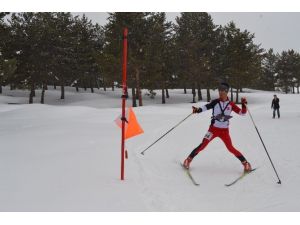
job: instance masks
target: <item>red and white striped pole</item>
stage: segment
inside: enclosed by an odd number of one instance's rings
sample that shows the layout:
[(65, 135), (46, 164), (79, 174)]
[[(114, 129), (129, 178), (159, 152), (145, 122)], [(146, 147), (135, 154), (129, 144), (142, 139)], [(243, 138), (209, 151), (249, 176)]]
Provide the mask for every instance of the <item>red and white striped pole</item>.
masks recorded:
[(124, 172), (125, 144), (125, 124), (126, 120), (125, 116), (126, 100), (128, 96), (127, 89), (127, 81), (126, 83), (127, 75), (127, 41), (128, 29), (126, 28), (124, 28), (123, 35), (123, 58), (122, 77), (122, 86), (123, 90), (122, 97), (122, 130), (121, 149), (121, 180), (124, 180)]

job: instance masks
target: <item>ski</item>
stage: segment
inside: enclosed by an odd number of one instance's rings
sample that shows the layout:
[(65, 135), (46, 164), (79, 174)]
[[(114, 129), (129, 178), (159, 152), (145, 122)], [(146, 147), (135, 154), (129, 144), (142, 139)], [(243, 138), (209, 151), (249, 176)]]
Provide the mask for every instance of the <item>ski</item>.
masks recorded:
[(190, 179), (194, 185), (198, 186), (201, 185), (197, 182), (196, 181), (193, 177), (190, 171), (190, 170), (185, 168), (181, 162), (180, 164), (182, 168), (183, 168), (187, 175)]
[(258, 168), (255, 168), (250, 171), (248, 172), (245, 172), (233, 181), (231, 183), (227, 184), (224, 185), (228, 187), (229, 187), (233, 185), (242, 179), (247, 175), (251, 173), (257, 169)]

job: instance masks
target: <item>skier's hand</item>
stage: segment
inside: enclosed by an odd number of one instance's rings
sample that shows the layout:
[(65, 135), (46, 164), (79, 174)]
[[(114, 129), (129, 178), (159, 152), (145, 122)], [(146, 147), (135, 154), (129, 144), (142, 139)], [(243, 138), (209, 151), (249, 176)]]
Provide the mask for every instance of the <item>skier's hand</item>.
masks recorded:
[(192, 113), (200, 113), (202, 110), (203, 109), (192, 106)]
[(241, 99), (241, 103), (244, 105), (248, 104), (247, 103), (247, 101), (245, 97), (242, 97)]

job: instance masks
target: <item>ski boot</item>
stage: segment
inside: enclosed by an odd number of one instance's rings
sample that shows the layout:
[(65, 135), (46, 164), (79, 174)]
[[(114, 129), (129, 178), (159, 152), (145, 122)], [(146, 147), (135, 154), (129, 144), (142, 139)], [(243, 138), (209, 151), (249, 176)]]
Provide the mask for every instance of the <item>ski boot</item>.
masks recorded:
[(242, 162), (242, 163), (244, 167), (244, 171), (245, 173), (250, 172), (251, 172), (252, 168), (250, 163), (246, 161)]
[(186, 167), (184, 168), (189, 169), (190, 164), (192, 160), (192, 159), (193, 158), (189, 157), (185, 159), (183, 163), (183, 167)]

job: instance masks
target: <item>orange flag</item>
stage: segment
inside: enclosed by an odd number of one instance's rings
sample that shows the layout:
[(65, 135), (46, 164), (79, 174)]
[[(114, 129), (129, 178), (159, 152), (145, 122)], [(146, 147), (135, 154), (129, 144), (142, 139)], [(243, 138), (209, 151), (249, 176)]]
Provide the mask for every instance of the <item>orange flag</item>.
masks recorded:
[[(125, 122), (125, 139), (127, 139), (143, 133), (144, 133), (143, 129), (141, 127), (138, 122), (133, 110), (131, 106), (128, 111), (127, 109), (126, 112), (125, 116), (128, 122), (129, 123)], [(122, 128), (122, 125), (121, 114), (115, 121), (117, 125), (121, 128)]]

